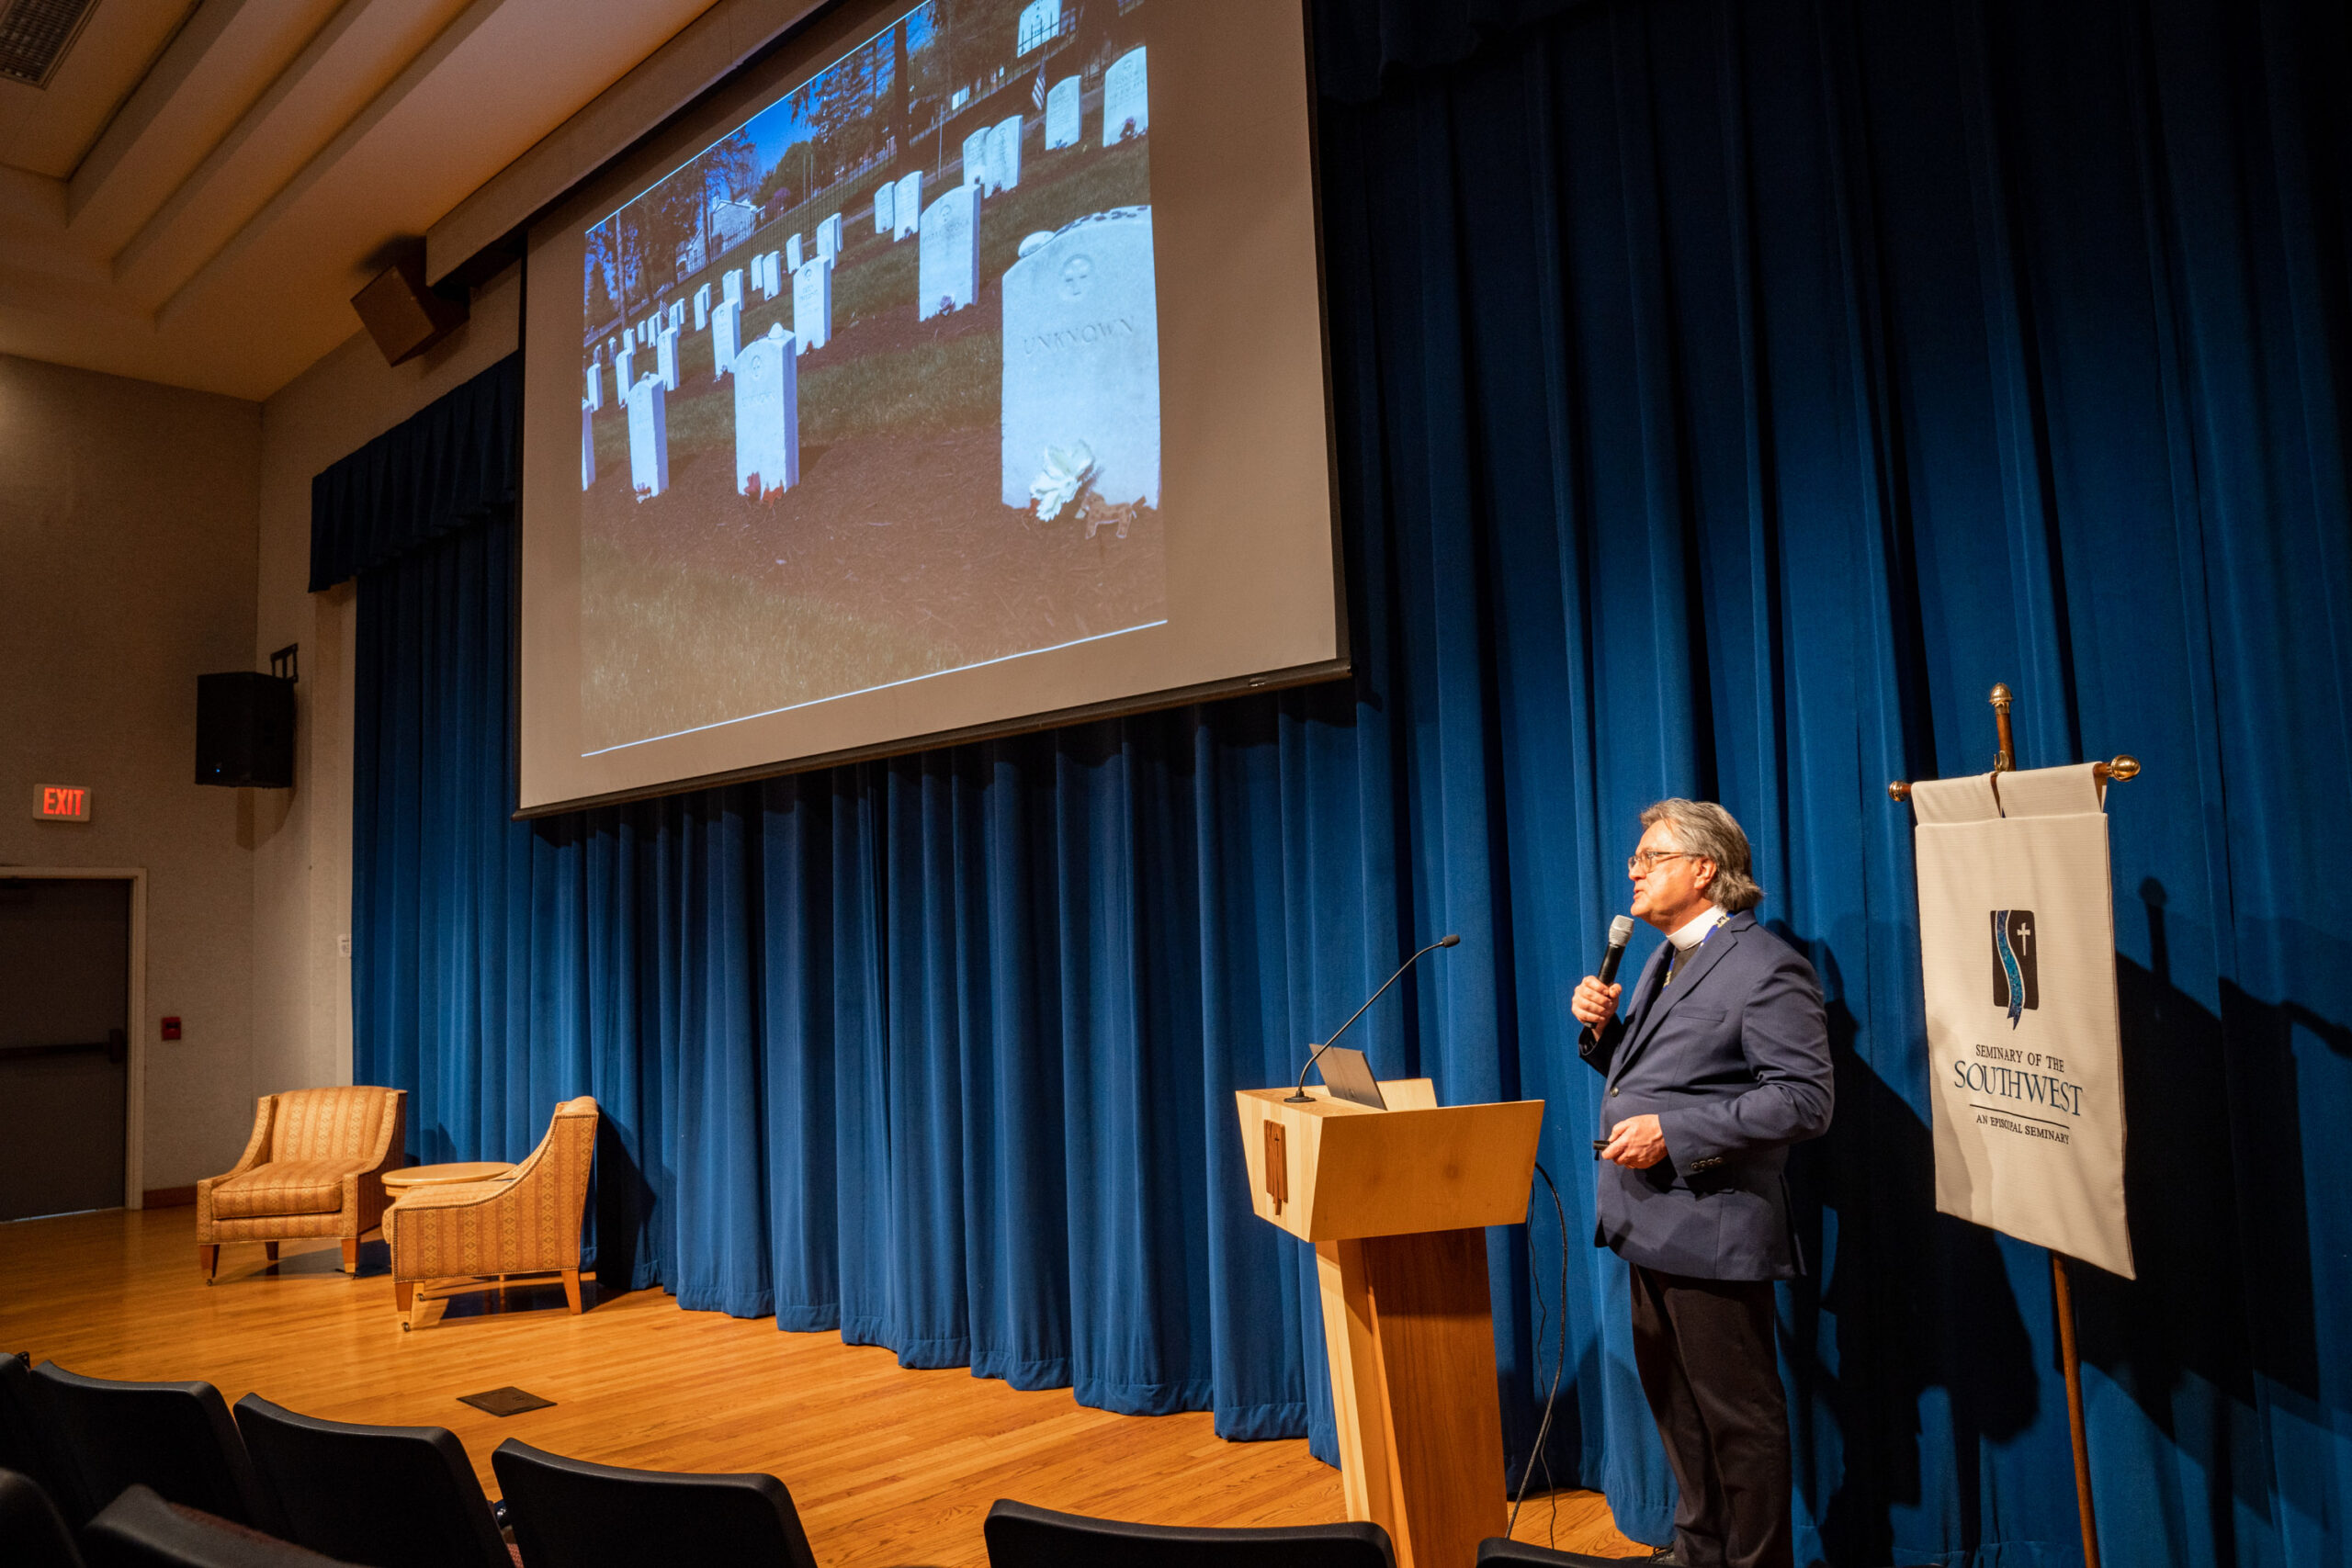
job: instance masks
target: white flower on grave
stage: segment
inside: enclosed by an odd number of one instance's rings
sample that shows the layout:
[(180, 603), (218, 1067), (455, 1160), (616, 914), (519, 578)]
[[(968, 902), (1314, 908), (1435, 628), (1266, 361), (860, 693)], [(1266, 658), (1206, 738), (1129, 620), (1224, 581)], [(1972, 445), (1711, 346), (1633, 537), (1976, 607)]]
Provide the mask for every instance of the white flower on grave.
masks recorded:
[(1047, 446), (1044, 453), (1044, 468), (1031, 484), (1032, 513), (1043, 521), (1054, 521), (1081, 495), (1095, 474), (1096, 463), (1090, 446), (1081, 440), (1069, 447)]

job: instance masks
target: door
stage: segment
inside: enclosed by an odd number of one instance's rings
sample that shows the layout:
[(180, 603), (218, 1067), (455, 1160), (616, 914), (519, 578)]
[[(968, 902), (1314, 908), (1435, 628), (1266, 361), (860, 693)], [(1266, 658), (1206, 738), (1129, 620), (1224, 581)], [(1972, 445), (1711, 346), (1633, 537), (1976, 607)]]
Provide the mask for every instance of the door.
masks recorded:
[(123, 879), (8, 879), (0, 874), (0, 1220), (119, 1206), (124, 1204), (130, 885)]

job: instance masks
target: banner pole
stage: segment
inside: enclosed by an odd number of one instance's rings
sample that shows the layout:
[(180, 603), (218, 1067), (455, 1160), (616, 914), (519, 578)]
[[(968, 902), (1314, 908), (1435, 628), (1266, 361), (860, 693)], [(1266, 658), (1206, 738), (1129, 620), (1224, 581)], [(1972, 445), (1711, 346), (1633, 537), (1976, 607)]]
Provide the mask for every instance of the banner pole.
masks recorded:
[[(2076, 1329), (2071, 1287), (2064, 1255), (2053, 1249), (2050, 1251), (2055, 1308), (2068, 1409), (2080, 1525), (2083, 1537), (2086, 1568), (2100, 1568), (2087, 1447)], [(1987, 699), (1995, 714), (1998, 748), (1992, 772), (1998, 773), (2017, 770), (2012, 721), (2013, 694), (2005, 682), (1996, 682)]]
[(2067, 1397), (2079, 1515), (2083, 1537), (2086, 1568), (2101, 1568), (2095, 1518), (2095, 1510), (2087, 1451), (2087, 1438), (2072, 1294), (2065, 1256), (2054, 1250), (2050, 1253)]

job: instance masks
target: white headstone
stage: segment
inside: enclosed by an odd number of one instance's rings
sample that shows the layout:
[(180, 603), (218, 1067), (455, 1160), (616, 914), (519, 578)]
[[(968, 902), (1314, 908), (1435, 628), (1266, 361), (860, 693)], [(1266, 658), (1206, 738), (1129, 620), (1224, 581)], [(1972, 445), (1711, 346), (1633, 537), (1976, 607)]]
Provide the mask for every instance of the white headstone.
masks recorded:
[(711, 297), (711, 287), (707, 283), (698, 288), (694, 297), (695, 332), (707, 331)]
[(602, 387), (603, 381), (603, 369), (600, 362), (592, 362), (586, 368), (585, 396), (584, 400), (586, 407), (593, 411), (601, 409), (603, 405)]
[(796, 232), (786, 242), (783, 254), (784, 270), (797, 272), (804, 259), (803, 243), (800, 235)]
[(1002, 278), (1001, 496), (1004, 505), (1027, 506), (1049, 447), (1069, 453), (1082, 445), (1091, 453), (1096, 491), (1109, 502), (1159, 502), (1160, 491), (1159, 384), (1151, 209), (1120, 208), (1078, 220), (1012, 265)]
[(1045, 145), (1047, 151), (1075, 145), (1082, 139), (1081, 110), (1082, 84), (1080, 77), (1073, 75), (1054, 84), (1048, 91), (1045, 110)]
[(743, 306), (740, 299), (729, 299), (721, 302), (713, 311), (711, 331), (715, 379), (729, 373), (738, 353)]
[(632, 488), (640, 502), (662, 494), (669, 488), (669, 457), (667, 441), (665, 392), (660, 377), (648, 375), (635, 382), (628, 395)]
[(876, 189), (874, 196), (874, 233), (878, 236), (890, 235), (893, 229), (893, 219), (895, 186), (893, 183), (886, 182)]
[(1016, 114), (992, 127), (989, 135), (989, 161), (992, 184), (990, 195), (997, 190), (1017, 187), (1020, 182), (1023, 119)]
[(816, 237), (818, 254), (828, 256), (837, 256), (843, 247), (843, 224), (842, 215), (837, 212), (827, 217), (818, 227)]
[(773, 324), (767, 336), (753, 341), (737, 356), (734, 419), (738, 493), (753, 498), (787, 490), (799, 481), (799, 451), (797, 384), (797, 344), (780, 324)]
[(684, 330), (687, 308), (686, 300), (679, 300), (673, 303), (670, 312), (669, 324), (673, 329)]
[(633, 365), (637, 350), (633, 340), (615, 355), (616, 396), (626, 401), (628, 389), (634, 384)]
[(1113, 62), (1103, 74), (1103, 145), (1107, 148), (1131, 137), (1140, 137), (1148, 131), (1148, 116), (1145, 48), (1137, 47)]
[(980, 193), (976, 186), (967, 184), (952, 189), (923, 209), (919, 238), (919, 321), (972, 305), (978, 294), (977, 231)]
[(744, 278), (741, 268), (727, 271), (722, 276), (722, 295), (725, 301), (740, 303), (743, 297)]
[(922, 179), (919, 170), (906, 175), (897, 182), (893, 204), (893, 241), (918, 231), (920, 227)]
[(798, 354), (823, 347), (830, 341), (832, 312), (832, 266), (828, 256), (812, 257), (793, 274), (793, 332)]
[(990, 129), (985, 127), (967, 137), (963, 143), (962, 183), (968, 186), (986, 187), (990, 175), (989, 157), (991, 136)]
[(1060, 26), (1060, 0), (1035, 0), (1020, 11), (1017, 27), (1016, 54), (1024, 54), (1048, 41), (1058, 32)]
[(594, 405), (583, 400), (582, 415), (581, 468), (581, 481), (583, 491), (593, 487), (595, 478), (594, 432), (593, 420)]
[(667, 392), (675, 392), (679, 386), (679, 351), (682, 328), (673, 325), (664, 329), (657, 337), (657, 357), (658, 374)]

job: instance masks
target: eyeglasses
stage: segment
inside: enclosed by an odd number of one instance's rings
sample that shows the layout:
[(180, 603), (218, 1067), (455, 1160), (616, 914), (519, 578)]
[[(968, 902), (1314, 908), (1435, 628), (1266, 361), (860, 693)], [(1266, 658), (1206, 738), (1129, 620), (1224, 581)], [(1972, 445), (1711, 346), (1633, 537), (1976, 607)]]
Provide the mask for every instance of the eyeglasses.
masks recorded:
[(1645, 851), (1629, 857), (1626, 864), (1630, 875), (1645, 875), (1663, 861), (1691, 856), (1692, 852), (1672, 852)]

